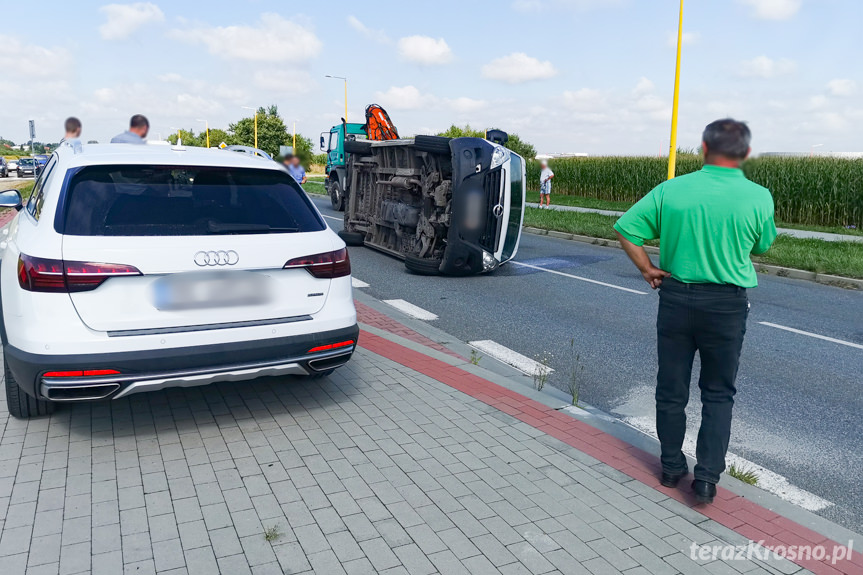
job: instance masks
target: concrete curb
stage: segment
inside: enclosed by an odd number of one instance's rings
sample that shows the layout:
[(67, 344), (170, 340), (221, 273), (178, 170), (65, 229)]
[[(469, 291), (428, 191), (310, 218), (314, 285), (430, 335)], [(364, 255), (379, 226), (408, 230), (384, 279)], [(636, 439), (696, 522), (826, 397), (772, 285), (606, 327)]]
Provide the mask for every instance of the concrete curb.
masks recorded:
[[(362, 329), (405, 347), (464, 370), (554, 409), (558, 410), (595, 428), (658, 458), (660, 450), (658, 440), (592, 406), (582, 404), (580, 409), (562, 409), (571, 405), (571, 398), (559, 389), (547, 385), (541, 392), (534, 388), (532, 378), (509, 366), (492, 359), (483, 360), (483, 365), (475, 365), (392, 333), (361, 323)], [(721, 484), (730, 491), (837, 542), (860, 541), (863, 536), (814, 513), (799, 507), (771, 493), (723, 474)], [(357, 300), (378, 312), (388, 316), (428, 338), (465, 357), (469, 357), (472, 348), (451, 335), (425, 322), (409, 317), (366, 294), (358, 293), (356, 289), (353, 294)], [(690, 469), (694, 468), (695, 460), (689, 460)]]
[[(813, 272), (809, 271), (766, 264), (755, 261), (753, 263), (757, 272), (762, 274), (793, 279), (809, 281), (840, 288), (858, 290), (863, 290), (863, 280)], [(558, 239), (581, 242), (604, 247), (621, 248), (619, 241), (574, 234), (525, 226), (522, 228), (523, 232), (538, 235), (544, 235)], [(645, 246), (647, 252), (653, 254), (659, 254), (659, 247)]]

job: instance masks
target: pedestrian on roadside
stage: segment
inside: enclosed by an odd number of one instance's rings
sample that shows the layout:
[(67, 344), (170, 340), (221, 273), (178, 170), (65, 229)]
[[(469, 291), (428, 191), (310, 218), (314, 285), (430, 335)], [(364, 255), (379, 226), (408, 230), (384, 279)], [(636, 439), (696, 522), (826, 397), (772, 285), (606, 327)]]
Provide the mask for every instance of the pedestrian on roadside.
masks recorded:
[(304, 168), (300, 162), (300, 158), (296, 155), (289, 155), (291, 154), (285, 156), (285, 164), (288, 171), (293, 178), (301, 185), (306, 183), (307, 179), (306, 173)]
[(79, 119), (75, 117), (70, 117), (65, 120), (64, 126), (65, 134), (60, 143), (66, 142), (66, 141), (80, 138), (82, 130), (82, 125)]
[(542, 208), (543, 204), (543, 199), (545, 199), (545, 204), (547, 208), (550, 206), (551, 181), (554, 177), (553, 171), (549, 168), (547, 160), (542, 160), (541, 163), (540, 186), (540, 196), (539, 207)]
[[(693, 359), (698, 350), (702, 368), (698, 381), (702, 404), (701, 424), (697, 439), (693, 489), (698, 503), (713, 503), (729, 443), (737, 373), (749, 309), (747, 289), (757, 287), (757, 275), (749, 255), (766, 253), (776, 236), (773, 198), (768, 190), (746, 179), (740, 166), (750, 153), (751, 132), (745, 124), (728, 118), (710, 123), (703, 132), (704, 167), (700, 171), (662, 182), (621, 217), (614, 226), (624, 250), (653, 289), (660, 288), (657, 327), (658, 371), (655, 397), (657, 433), (661, 444), (662, 485), (673, 488), (689, 471), (682, 447), (686, 430), (686, 408), (689, 397)], [(660, 266), (655, 268), (643, 247), (644, 241), (660, 239)]]
[(144, 144), (149, 131), (149, 122), (147, 118), (139, 113), (130, 118), (130, 126), (128, 130), (112, 138), (110, 143)]

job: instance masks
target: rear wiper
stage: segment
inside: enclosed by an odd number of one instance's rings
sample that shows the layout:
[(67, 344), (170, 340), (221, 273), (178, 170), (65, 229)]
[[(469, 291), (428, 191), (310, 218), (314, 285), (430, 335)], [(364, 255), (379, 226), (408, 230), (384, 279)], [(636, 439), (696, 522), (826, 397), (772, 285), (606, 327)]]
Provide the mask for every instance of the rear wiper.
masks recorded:
[(227, 233), (294, 233), (299, 231), (299, 228), (291, 227), (272, 227), (266, 224), (229, 223), (220, 223), (208, 221), (208, 233), (214, 234)]

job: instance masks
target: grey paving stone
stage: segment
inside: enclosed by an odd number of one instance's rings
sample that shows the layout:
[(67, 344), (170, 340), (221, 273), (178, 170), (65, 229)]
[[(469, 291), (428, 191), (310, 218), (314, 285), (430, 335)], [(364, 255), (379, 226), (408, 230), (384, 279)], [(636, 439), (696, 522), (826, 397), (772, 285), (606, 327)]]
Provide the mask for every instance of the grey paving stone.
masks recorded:
[(62, 575), (70, 575), (89, 571), (91, 567), (91, 550), (89, 542), (82, 542), (69, 545), (63, 545), (61, 549), (59, 567), (59, 573)]
[(387, 544), (383, 538), (376, 538), (360, 542), (360, 546), (368, 559), (379, 572), (400, 565), (400, 561)]
[(190, 575), (211, 575), (218, 572), (218, 565), (212, 550), (208, 547), (202, 547), (193, 549), (185, 549), (184, 554), (187, 570)]
[(122, 551), (117, 550), (109, 553), (97, 554), (93, 555), (92, 560), (92, 575), (116, 575), (123, 572), (123, 560)]
[(234, 554), (217, 558), (219, 570), (222, 573), (234, 575), (251, 575), (252, 571), (245, 556), (242, 554)]
[(154, 562), (156, 567), (157, 571), (165, 571), (173, 569), (180, 568), (185, 566), (185, 559), (180, 539), (179, 538), (156, 542), (152, 544)]

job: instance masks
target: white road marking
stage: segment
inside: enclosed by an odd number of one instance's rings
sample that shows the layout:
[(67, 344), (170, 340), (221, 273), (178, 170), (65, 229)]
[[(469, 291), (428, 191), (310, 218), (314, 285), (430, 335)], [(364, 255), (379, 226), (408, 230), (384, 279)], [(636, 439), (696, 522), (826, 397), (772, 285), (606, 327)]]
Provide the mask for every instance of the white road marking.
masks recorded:
[(533, 265), (511, 260), (512, 264), (542, 271), (582, 281), (631, 293), (641, 295), (646, 295), (648, 292), (641, 291), (623, 287), (583, 277), (570, 274)]
[(498, 360), (519, 370), (528, 375), (532, 376), (543, 371), (547, 374), (555, 372), (552, 368), (519, 353), (491, 340), (479, 340), (468, 342), (470, 346)]
[(859, 349), (863, 349), (863, 345), (854, 343), (809, 332), (768, 322), (758, 322), (759, 324), (806, 336), (831, 342)]
[(386, 303), (408, 315), (417, 319), (429, 321), (438, 319), (438, 316), (426, 310), (408, 302), (402, 299), (392, 299), (390, 300), (382, 300)]
[(335, 217), (323, 214), (320, 214), (324, 216), (323, 217), (334, 220), (343, 221), (343, 218)]
[(352, 277), (352, 287), (357, 288), (364, 288), (369, 287), (370, 284), (367, 283), (355, 277)]
[[(786, 477), (758, 465), (748, 460), (729, 452), (726, 456), (726, 462), (729, 467), (733, 464), (738, 468), (744, 470), (750, 470), (756, 473), (758, 477), (758, 487), (774, 494), (783, 499), (810, 511), (819, 511), (835, 504), (814, 494), (791, 484)], [(622, 418), (625, 423), (643, 433), (656, 439), (656, 427), (655, 416), (631, 416)], [(697, 430), (689, 425), (684, 441), (683, 452), (694, 458), (696, 447), (696, 440)], [(578, 414), (584, 413), (572, 406), (567, 406), (563, 409)]]

